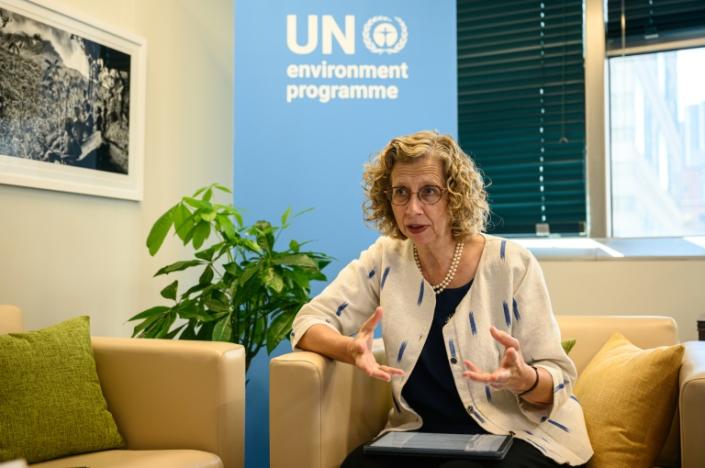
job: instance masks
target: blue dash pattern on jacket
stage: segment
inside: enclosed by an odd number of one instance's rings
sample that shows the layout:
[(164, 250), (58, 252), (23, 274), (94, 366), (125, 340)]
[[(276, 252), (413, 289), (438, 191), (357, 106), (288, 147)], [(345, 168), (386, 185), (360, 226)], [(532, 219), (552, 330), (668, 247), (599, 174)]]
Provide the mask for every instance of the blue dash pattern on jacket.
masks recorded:
[(514, 317), (516, 320), (520, 320), (520, 314), (518, 304), (515, 298), (513, 298), (513, 311)]
[(477, 329), (474, 314), (473, 312), (470, 312), (469, 317), (470, 326), (472, 335), (477, 335)]
[(376, 272), (376, 271), (373, 267), (373, 269), (369, 271), (368, 276), (369, 279), (372, 279), (374, 276)]
[(418, 296), (417, 305), (421, 305), (423, 301), (424, 291), (424, 280), (422, 279), (420, 283), (419, 295)]
[(487, 400), (491, 402), (492, 400), (492, 393), (490, 388), (489, 385), (485, 385), (485, 393)]
[(338, 307), (336, 311), (336, 315), (339, 316), (341, 315), (345, 308), (349, 305), (348, 302), (342, 302)]
[(400, 346), (398, 353), (397, 360), (397, 362), (400, 362), (403, 356), (403, 354), (407, 345), (407, 341), (403, 341)]
[(570, 432), (568, 428), (564, 425), (552, 419), (548, 419), (548, 422), (552, 424), (557, 427), (566, 432)]
[(454, 343), (452, 339), (449, 340), (449, 345), (451, 356), (451, 358), (455, 359), (457, 358), (456, 353), (456, 351)]
[(385, 283), (387, 279), (388, 275), (390, 271), (390, 267), (386, 267), (384, 271), (382, 276), (380, 288), (384, 288)]
[(507, 326), (511, 326), (511, 316), (510, 314), (509, 307), (506, 301), (504, 302), (503, 303), (503, 307), (505, 322)]
[(501, 242), (500, 253), (500, 258), (503, 260), (505, 260), (506, 254), (506, 240), (502, 240)]

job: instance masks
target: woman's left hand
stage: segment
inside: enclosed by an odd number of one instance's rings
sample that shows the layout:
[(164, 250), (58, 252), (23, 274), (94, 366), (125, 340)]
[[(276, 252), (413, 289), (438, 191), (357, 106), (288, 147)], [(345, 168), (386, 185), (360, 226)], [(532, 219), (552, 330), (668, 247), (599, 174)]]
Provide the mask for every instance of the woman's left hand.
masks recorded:
[(475, 381), (487, 383), (496, 389), (505, 389), (517, 394), (524, 392), (532, 386), (536, 378), (536, 374), (531, 366), (525, 363), (521, 353), (519, 341), (507, 333), (499, 330), (492, 326), (490, 332), (493, 338), (502, 345), (504, 346), (505, 350), (499, 367), (490, 373), (481, 371), (475, 364), (468, 360), (464, 360), (465, 366), (469, 369), (462, 374), (466, 377)]

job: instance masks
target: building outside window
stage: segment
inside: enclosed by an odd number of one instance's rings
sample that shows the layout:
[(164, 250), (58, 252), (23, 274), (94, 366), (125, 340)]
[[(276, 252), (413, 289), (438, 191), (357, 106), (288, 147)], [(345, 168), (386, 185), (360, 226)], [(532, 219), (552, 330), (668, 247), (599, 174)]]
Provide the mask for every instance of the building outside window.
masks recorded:
[(648, 237), (705, 235), (705, 88), (702, 84), (705, 77), (705, 47), (611, 57), (608, 62), (609, 84), (610, 139), (609, 144), (611, 184), (611, 221), (613, 237)]

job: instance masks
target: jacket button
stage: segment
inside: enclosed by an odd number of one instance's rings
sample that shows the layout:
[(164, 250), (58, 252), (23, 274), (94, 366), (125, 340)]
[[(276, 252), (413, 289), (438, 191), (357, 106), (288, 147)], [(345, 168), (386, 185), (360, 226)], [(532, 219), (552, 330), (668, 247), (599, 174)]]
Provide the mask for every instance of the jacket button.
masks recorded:
[(467, 407), (468, 412), (472, 413), (474, 410), (473, 406), (471, 405)]
[(457, 362), (457, 358), (455, 357), (453, 357), (450, 359), (451, 363), (456, 364)]

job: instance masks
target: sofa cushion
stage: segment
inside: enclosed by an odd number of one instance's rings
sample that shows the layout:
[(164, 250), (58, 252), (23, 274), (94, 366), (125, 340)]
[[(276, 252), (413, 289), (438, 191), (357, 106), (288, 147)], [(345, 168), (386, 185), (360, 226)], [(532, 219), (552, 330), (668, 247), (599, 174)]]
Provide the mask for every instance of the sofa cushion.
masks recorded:
[(223, 464), (220, 458), (216, 455), (208, 452), (196, 450), (110, 450), (93, 453), (73, 456), (32, 465), (32, 468), (55, 468), (78, 467), (89, 467), (96, 468), (103, 467), (118, 468), (122, 467), (129, 468), (223, 468)]
[(119, 447), (123, 445), (123, 440), (109, 411), (101, 390), (90, 341), (89, 318), (84, 316), (72, 319), (51, 327), (31, 332), (0, 335), (0, 461), (16, 458), (25, 458), (31, 463), (67, 455)]
[(615, 333), (603, 346), (590, 362), (579, 377), (574, 391), (583, 408), (590, 438), (595, 453), (588, 466), (597, 467), (624, 468), (652, 467), (666, 439), (674, 414), (678, 392), (678, 376), (684, 350), (682, 345), (666, 346), (643, 350), (633, 345), (621, 334)]

